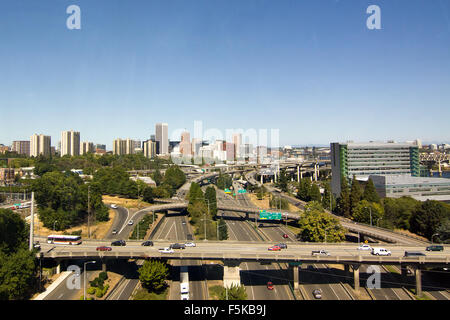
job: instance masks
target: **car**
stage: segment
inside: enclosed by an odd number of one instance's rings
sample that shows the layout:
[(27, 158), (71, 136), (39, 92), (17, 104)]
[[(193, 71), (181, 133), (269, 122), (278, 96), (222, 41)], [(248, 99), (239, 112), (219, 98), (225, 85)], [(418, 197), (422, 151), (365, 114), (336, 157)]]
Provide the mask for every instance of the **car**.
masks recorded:
[(288, 238), (290, 237), (286, 234), (283, 234), (283, 238)]
[(140, 245), (145, 246), (153, 246), (153, 242), (148, 240), (146, 241), (145, 241)]
[(96, 248), (96, 251), (111, 251), (112, 249), (111, 247), (105, 246), (100, 246)]
[(278, 246), (274, 245), (274, 246), (268, 248), (269, 251), (279, 251), (282, 249)]
[(185, 249), (186, 246), (184, 244), (174, 243), (176, 244), (171, 244), (170, 247), (172, 249)]
[(269, 281), (268, 283), (267, 281), (267, 289), (269, 290), (273, 290), (274, 289), (273, 284), (273, 283)]
[(188, 234), (187, 236), (187, 240), (193, 240), (193, 238), (192, 234)]
[(158, 251), (162, 253), (174, 253), (174, 250), (168, 247), (164, 248), (160, 248)]
[(113, 246), (126, 246), (126, 242), (123, 240), (117, 240), (115, 241), (114, 241), (110, 244)]
[(258, 227), (260, 228), (264, 226), (263, 224), (259, 224)]
[(182, 225), (186, 225), (186, 222), (184, 221), (182, 221)]
[(371, 246), (367, 244), (362, 244), (356, 249), (359, 250), (372, 250)]
[(185, 242), (185, 247), (196, 247), (196, 244), (192, 242), (187, 242), (186, 244)]
[(426, 246), (426, 251), (443, 251), (444, 249), (445, 248), (441, 245), (431, 245), (427, 247)]
[(324, 255), (328, 256), (331, 254), (327, 251), (322, 249), (318, 250), (313, 250), (311, 254), (312, 255)]
[(285, 243), (280, 243), (278, 244), (275, 245), (279, 247), (282, 249), (287, 249), (287, 244)]
[(407, 251), (405, 251), (404, 257), (409, 257), (422, 256), (426, 256), (426, 254), (421, 252)]
[(373, 247), (371, 252), (374, 256), (375, 255), (381, 256), (379, 255), (385, 256), (389, 256), (391, 255), (391, 251), (389, 250), (384, 249), (386, 248), (377, 248)]
[(111, 204), (111, 208), (116, 209), (119, 207), (115, 204)]
[(40, 242), (39, 241), (35, 241), (33, 246), (35, 246), (33, 247), (40, 250), (41, 246), (40, 247)]
[(112, 234), (117, 234), (118, 232), (118, 230), (117, 229), (113, 229), (112, 232)]
[(134, 221), (133, 223), (133, 220), (130, 220), (128, 223), (128, 225), (133, 225)]
[(312, 293), (315, 299), (321, 299), (322, 297), (322, 293), (321, 289), (314, 289)]

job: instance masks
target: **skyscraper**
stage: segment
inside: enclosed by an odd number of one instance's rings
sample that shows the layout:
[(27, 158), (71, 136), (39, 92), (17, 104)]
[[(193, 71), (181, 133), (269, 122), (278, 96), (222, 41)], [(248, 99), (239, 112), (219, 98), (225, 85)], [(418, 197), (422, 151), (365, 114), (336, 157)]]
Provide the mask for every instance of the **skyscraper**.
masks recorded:
[(158, 154), (165, 155), (167, 155), (169, 152), (168, 130), (168, 124), (166, 123), (157, 123), (155, 127), (155, 136), (156, 140), (159, 144), (159, 147)]
[(94, 153), (95, 151), (94, 144), (91, 142), (82, 142), (81, 147), (81, 154), (87, 154), (89, 152)]
[(30, 137), (30, 156), (32, 156), (36, 157), (41, 154), (41, 155), (48, 156), (51, 154), (51, 138), (52, 137), (41, 134), (39, 135), (35, 134)]
[(186, 131), (185, 131), (181, 133), (180, 152), (183, 156), (191, 156), (192, 152), (191, 145), (190, 137), (190, 133)]
[(151, 140), (148, 140), (143, 142), (143, 153), (145, 157), (150, 158), (154, 158), (156, 155), (156, 142), (155, 142)]
[(240, 133), (234, 133), (232, 136), (232, 143), (234, 144), (235, 148), (235, 157), (238, 159), (242, 157), (242, 152), (241, 148), (242, 142), (242, 134)]
[(72, 156), (76, 156), (80, 155), (80, 132), (76, 132), (72, 130), (70, 131), (62, 131), (61, 134), (61, 156), (68, 155)]
[(116, 155), (121, 155), (126, 154), (126, 145), (127, 141), (119, 138), (120, 139), (115, 139), (113, 142), (113, 154)]

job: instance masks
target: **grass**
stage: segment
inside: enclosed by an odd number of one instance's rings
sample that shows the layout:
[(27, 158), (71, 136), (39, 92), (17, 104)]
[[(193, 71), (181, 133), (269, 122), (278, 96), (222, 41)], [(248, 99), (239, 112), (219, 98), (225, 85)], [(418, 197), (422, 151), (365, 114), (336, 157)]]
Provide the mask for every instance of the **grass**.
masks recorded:
[(139, 288), (141, 289), (138, 289), (133, 299), (134, 300), (167, 300), (168, 291), (168, 287), (163, 291), (161, 293), (149, 292), (148, 290), (144, 288)]
[(394, 267), (390, 265), (385, 265), (384, 267), (391, 273), (401, 274), (400, 273), (395, 267)]
[(414, 288), (410, 288), (412, 289), (408, 289), (409, 291), (413, 293), (416, 300), (434, 300), (430, 298), (426, 293), (422, 292), (422, 295), (420, 296), (416, 295), (416, 289)]
[(215, 285), (210, 287), (209, 288), (209, 296), (214, 300), (220, 300), (220, 296), (221, 292), (223, 292), (224, 289), (225, 288), (219, 285)]

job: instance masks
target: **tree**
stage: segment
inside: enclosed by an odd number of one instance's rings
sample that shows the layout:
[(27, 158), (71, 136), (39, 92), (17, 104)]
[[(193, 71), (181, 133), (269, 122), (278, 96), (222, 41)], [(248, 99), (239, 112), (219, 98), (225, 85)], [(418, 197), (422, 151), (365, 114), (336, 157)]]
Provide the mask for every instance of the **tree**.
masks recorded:
[(360, 185), (354, 174), (353, 176), (350, 194), (350, 213), (352, 217), (356, 208), (358, 204), (362, 197), (362, 190)]
[(419, 206), (421, 206), (421, 202), (410, 197), (402, 197), (400, 198), (384, 198), (382, 202), (384, 211), (384, 216), (382, 221), (379, 225), (392, 229), (397, 228), (406, 230), (410, 230), (410, 223), (411, 217), (414, 211), (416, 211)]
[(162, 186), (164, 186), (169, 192), (171, 197), (172, 196), (173, 196), (178, 188), (179, 188), (186, 182), (186, 178), (185, 173), (176, 165), (174, 165), (167, 168), (162, 182)]
[[(326, 182), (324, 186), (324, 193), (322, 199), (322, 203), (323, 207), (330, 210), (331, 211), (333, 211), (336, 205), (336, 202), (331, 191), (331, 188), (330, 183)], [(331, 208), (330, 206), (331, 204)]]
[(190, 190), (189, 188), (189, 192), (187, 195), (188, 201), (189, 199), (189, 204), (193, 204), (195, 202), (200, 201), (204, 201), (204, 195), (199, 184), (195, 183), (191, 183)]
[(32, 293), (36, 277), (36, 260), (34, 251), (29, 251), (27, 246), (28, 236), (28, 229), (24, 221), (17, 215), (8, 209), (0, 209), (0, 300), (8, 300), (27, 299)]
[(144, 201), (148, 203), (154, 203), (155, 194), (154, 193), (154, 188), (150, 187), (146, 187), (143, 192), (143, 201)]
[(217, 212), (217, 208), (216, 189), (212, 186), (208, 186), (205, 191), (205, 195), (204, 196), (207, 201), (208, 199), (207, 206), (209, 202), (209, 208), (210, 214), (213, 219), (216, 219)]
[(242, 285), (238, 286), (233, 284), (227, 289), (223, 289), (220, 294), (220, 300), (246, 300), (247, 298), (247, 294), (244, 285)]
[(298, 222), (300, 230), (299, 234), (296, 237), (302, 241), (317, 242), (339, 242), (345, 240), (345, 229), (340, 224), (339, 220), (325, 212), (320, 203), (314, 201), (305, 206), (305, 211)]
[(344, 176), (341, 176), (341, 190), (340, 195), (337, 202), (337, 210), (339, 214), (347, 218), (350, 218), (351, 214), (350, 207), (350, 193), (348, 185), (347, 180)]
[(280, 172), (278, 179), (278, 180), (275, 185), (279, 188), (284, 192), (287, 192), (288, 190), (288, 186), (289, 178), (287, 174), (285, 169), (282, 169)]
[(166, 286), (166, 280), (169, 274), (167, 265), (163, 262), (156, 260), (147, 260), (138, 271), (139, 273), (139, 279), (144, 287), (149, 291), (158, 292), (162, 291)]
[(309, 178), (304, 178), (300, 180), (300, 181), (297, 193), (297, 198), (298, 198), (304, 201), (310, 201), (309, 195), (310, 197), (311, 182)]
[(372, 202), (380, 203), (380, 198), (376, 190), (373, 182), (372, 179), (369, 179), (364, 189), (364, 193), (363, 194), (362, 199)]
[(157, 187), (158, 186), (161, 184), (161, 183), (163, 179), (163, 175), (162, 177), (160, 170), (158, 169), (157, 168), (153, 174), (153, 179), (155, 182)]
[(440, 243), (450, 244), (450, 219), (446, 218), (436, 230), (436, 233), (438, 233), (437, 238), (438, 238)]
[(219, 189), (223, 190), (232, 186), (232, 177), (228, 174), (224, 174), (220, 173), (216, 180), (216, 185)]
[(378, 203), (372, 202), (365, 200), (361, 200), (358, 204), (354, 210), (353, 218), (355, 221), (365, 223), (369, 225), (372, 220), (372, 225), (376, 225), (379, 219), (382, 219), (384, 215), (384, 211), (382, 206)]
[(445, 220), (450, 218), (450, 211), (449, 207), (440, 202), (432, 200), (427, 200), (412, 214), (410, 224), (410, 231), (424, 236), (430, 240), (433, 235)]
[(308, 194), (309, 201), (316, 201), (321, 202), (321, 195), (319, 187), (317, 184), (312, 184), (310, 189), (309, 192), (309, 196)]
[(219, 240), (227, 240), (228, 238), (228, 230), (227, 225), (223, 218), (221, 218), (218, 223), (219, 223)]

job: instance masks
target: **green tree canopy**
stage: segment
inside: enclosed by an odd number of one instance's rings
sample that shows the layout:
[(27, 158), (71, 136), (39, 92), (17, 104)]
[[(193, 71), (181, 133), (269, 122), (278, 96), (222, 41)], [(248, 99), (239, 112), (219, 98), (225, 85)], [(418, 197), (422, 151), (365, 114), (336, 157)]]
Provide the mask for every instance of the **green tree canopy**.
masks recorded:
[(344, 176), (341, 176), (341, 191), (339, 197), (337, 201), (337, 210), (339, 214), (347, 218), (351, 218), (350, 203), (350, 192), (347, 180)]
[(226, 290), (225, 288), (221, 291), (219, 299), (222, 300), (245, 300), (247, 299), (247, 295), (244, 284), (239, 286), (233, 284)]
[(301, 241), (316, 242), (324, 242), (326, 237), (326, 242), (340, 242), (345, 240), (345, 229), (340, 224), (339, 220), (324, 211), (320, 203), (314, 201), (309, 203), (305, 208), (304, 214), (303, 214), (298, 222), (300, 230), (299, 234), (297, 236)]
[(217, 206), (216, 189), (212, 186), (208, 186), (205, 191), (204, 197), (208, 200), (207, 205), (209, 202), (209, 207), (210, 213), (213, 219), (215, 219), (217, 214)]
[(412, 214), (410, 224), (411, 231), (416, 233), (422, 235), (431, 240), (433, 234), (437, 233), (437, 230), (445, 220), (450, 218), (450, 211), (449, 206), (437, 201), (431, 200), (427, 200)]
[(139, 273), (139, 279), (144, 287), (148, 290), (154, 292), (159, 292), (163, 290), (166, 286), (166, 280), (169, 274), (167, 265), (163, 262), (156, 260), (146, 260), (142, 266), (138, 271)]
[(355, 210), (358, 204), (362, 197), (362, 189), (355, 175), (354, 174), (352, 181), (351, 189), (350, 194), (350, 214), (353, 216)]
[(362, 194), (362, 199), (372, 202), (380, 203), (380, 198), (376, 190), (373, 182), (372, 179), (369, 179), (364, 189), (363, 196)]
[(379, 219), (383, 219), (384, 215), (384, 211), (382, 206), (378, 203), (374, 202), (370, 202), (366, 200), (361, 200), (358, 204), (354, 210), (353, 219), (358, 222), (369, 224), (372, 218), (372, 225), (377, 225)]
[(309, 192), (309, 201), (314, 201), (321, 202), (321, 195), (320, 190), (318, 185), (314, 183), (315, 184), (312, 184), (310, 189)]
[(301, 179), (299, 184), (297, 194), (297, 198), (298, 198), (304, 201), (310, 201), (310, 197), (311, 181), (310, 179), (305, 177), (306, 178)]

